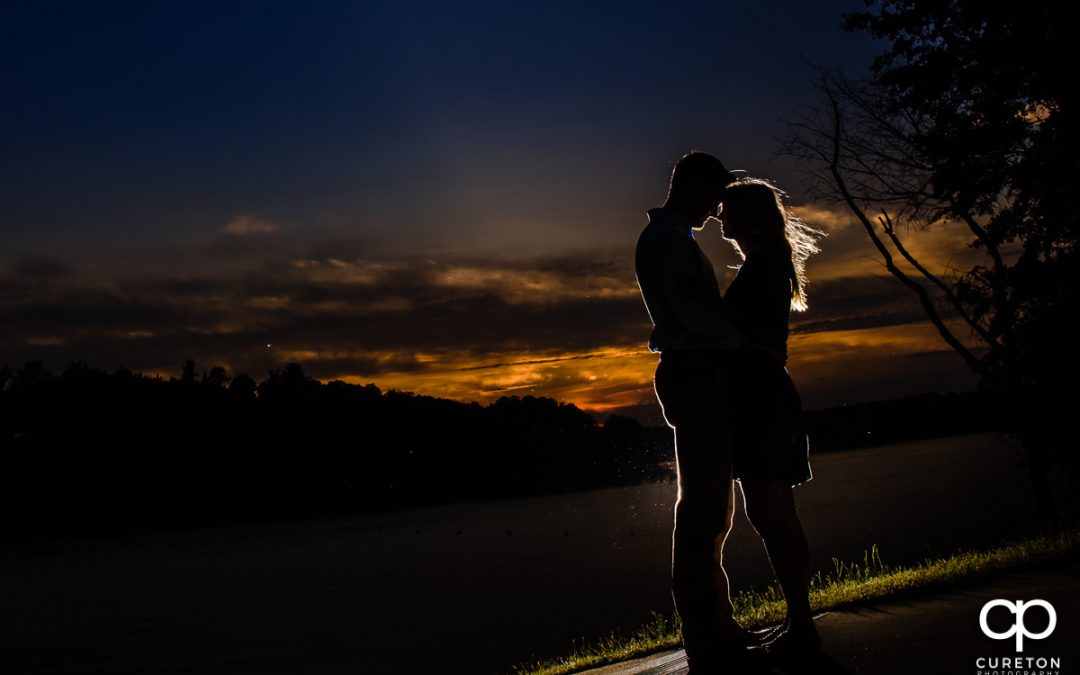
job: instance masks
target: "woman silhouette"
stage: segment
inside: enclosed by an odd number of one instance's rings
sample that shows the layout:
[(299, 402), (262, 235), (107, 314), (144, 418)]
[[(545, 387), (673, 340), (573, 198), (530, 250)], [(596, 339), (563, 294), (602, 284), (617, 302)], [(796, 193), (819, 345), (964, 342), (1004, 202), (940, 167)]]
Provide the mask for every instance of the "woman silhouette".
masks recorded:
[[(810, 568), (807, 541), (796, 511), (792, 488), (811, 479), (807, 438), (800, 423), (801, 407), (799, 396), (786, 368), (763, 351), (743, 348), (735, 359), (733, 390), (733, 470), (742, 490), (747, 517), (764, 542), (787, 604), (787, 617), (780, 627), (761, 637), (771, 655), (788, 656), (821, 650), (821, 644), (812, 617), (809, 599)], [(744, 178), (725, 187), (719, 219), (725, 236), (735, 247), (745, 261), (723, 297), (738, 330), (752, 343), (778, 349), (787, 348), (789, 311), (806, 309), (804, 264), (807, 257), (818, 251), (816, 240), (823, 235), (785, 212), (779, 190), (762, 179)]]

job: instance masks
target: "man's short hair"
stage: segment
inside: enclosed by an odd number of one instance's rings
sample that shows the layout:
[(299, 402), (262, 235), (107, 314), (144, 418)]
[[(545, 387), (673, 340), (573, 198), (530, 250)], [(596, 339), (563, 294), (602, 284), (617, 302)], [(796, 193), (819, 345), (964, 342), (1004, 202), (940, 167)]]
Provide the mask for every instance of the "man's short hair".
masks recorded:
[(701, 186), (714, 186), (718, 189), (737, 179), (735, 175), (729, 172), (717, 158), (709, 154), (699, 151), (691, 151), (680, 159), (673, 169), (669, 185), (669, 196), (681, 194), (694, 184)]

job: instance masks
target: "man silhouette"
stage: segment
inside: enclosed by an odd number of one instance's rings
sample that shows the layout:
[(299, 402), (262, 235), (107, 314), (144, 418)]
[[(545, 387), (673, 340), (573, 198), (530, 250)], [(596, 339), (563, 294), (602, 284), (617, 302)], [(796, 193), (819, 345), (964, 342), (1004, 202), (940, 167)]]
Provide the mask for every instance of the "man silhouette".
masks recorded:
[(649, 341), (650, 351), (661, 353), (653, 384), (667, 424), (675, 430), (678, 492), (672, 546), (672, 595), (682, 622), (682, 633), (691, 675), (730, 671), (732, 665), (748, 663), (746, 648), (749, 635), (734, 619), (727, 578), (722, 565), (722, 550), (735, 513), (728, 409), (729, 399), (728, 363), (732, 350), (744, 342), (728, 320), (712, 264), (693, 236), (717, 211), (724, 186), (736, 179), (716, 157), (700, 152), (690, 152), (674, 166), (665, 205), (648, 211), (649, 221), (638, 239), (634, 261), (637, 281), (653, 325)]

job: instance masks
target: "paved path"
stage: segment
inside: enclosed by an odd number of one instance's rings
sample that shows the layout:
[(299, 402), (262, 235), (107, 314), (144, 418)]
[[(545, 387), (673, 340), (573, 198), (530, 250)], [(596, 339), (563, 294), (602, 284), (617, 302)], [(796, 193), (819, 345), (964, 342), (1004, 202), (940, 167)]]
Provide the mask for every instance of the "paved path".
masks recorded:
[[(816, 620), (828, 654), (836, 660), (839, 672), (881, 675), (919, 674), (1012, 675), (1080, 675), (1080, 559), (977, 582), (960, 585), (947, 591), (928, 592), (903, 600), (877, 603), (856, 609), (829, 612)], [(1016, 654), (1014, 639), (996, 640), (985, 637), (979, 626), (979, 613), (985, 603), (996, 598), (1014, 600), (1045, 599), (1054, 606), (1058, 621), (1053, 633), (1043, 640), (1025, 640), (1022, 654)], [(687, 672), (684, 653), (678, 650), (587, 671), (589, 675), (683, 675)], [(1039, 667), (1038, 661), (1019, 668), (990, 667), (992, 657), (1060, 658), (1060, 667)], [(1013, 624), (1009, 611), (998, 607), (987, 617), (993, 632), (1007, 632)], [(1046, 614), (1034, 607), (1025, 617), (1025, 625), (1030, 633), (1041, 633), (1047, 626)], [(820, 672), (809, 668), (791, 672)], [(979, 658), (986, 659), (981, 670)]]

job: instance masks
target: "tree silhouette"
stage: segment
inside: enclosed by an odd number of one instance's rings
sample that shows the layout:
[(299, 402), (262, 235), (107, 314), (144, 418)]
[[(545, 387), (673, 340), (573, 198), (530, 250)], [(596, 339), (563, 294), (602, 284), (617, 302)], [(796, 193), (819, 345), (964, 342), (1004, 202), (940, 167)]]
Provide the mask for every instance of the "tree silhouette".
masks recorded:
[[(874, 60), (867, 77), (853, 78), (818, 67), (814, 74), (821, 101), (798, 112), (781, 147), (806, 167), (815, 196), (844, 203), (863, 226), (890, 274), (913, 292), (940, 336), (980, 378), (980, 387), (995, 394), (991, 416), (1023, 443), (1037, 500), (1045, 516), (1055, 514), (1046, 473), (1054, 463), (1075, 463), (1076, 445), (1056, 443), (1068, 426), (1080, 371), (1064, 351), (1080, 334), (1080, 283), (1075, 272), (1080, 261), (1080, 229), (1071, 201), (1072, 185), (1080, 167), (1076, 151), (1075, 92), (1066, 53), (1071, 43), (1063, 4), (1022, 8), (964, 1), (886, 0), (870, 11), (845, 15), (845, 26), (889, 41), (889, 48)], [(940, 228), (959, 229), (984, 259), (966, 269), (932, 270), (905, 245), (902, 234)]]
[(229, 382), (228, 389), (229, 395), (234, 398), (240, 400), (254, 400), (257, 384), (247, 373), (241, 373), (236, 376)]
[(202, 380), (202, 386), (215, 389), (223, 389), (228, 385), (229, 379), (227, 376), (225, 368), (220, 366), (213, 366), (210, 370), (203, 373)]
[(14, 385), (19, 386), (23, 386), (42, 382), (51, 377), (51, 371), (40, 361), (35, 360), (26, 363), (12, 374), (11, 379)]
[(180, 382), (187, 386), (194, 385), (196, 382), (196, 365), (194, 361), (188, 358), (182, 365)]

